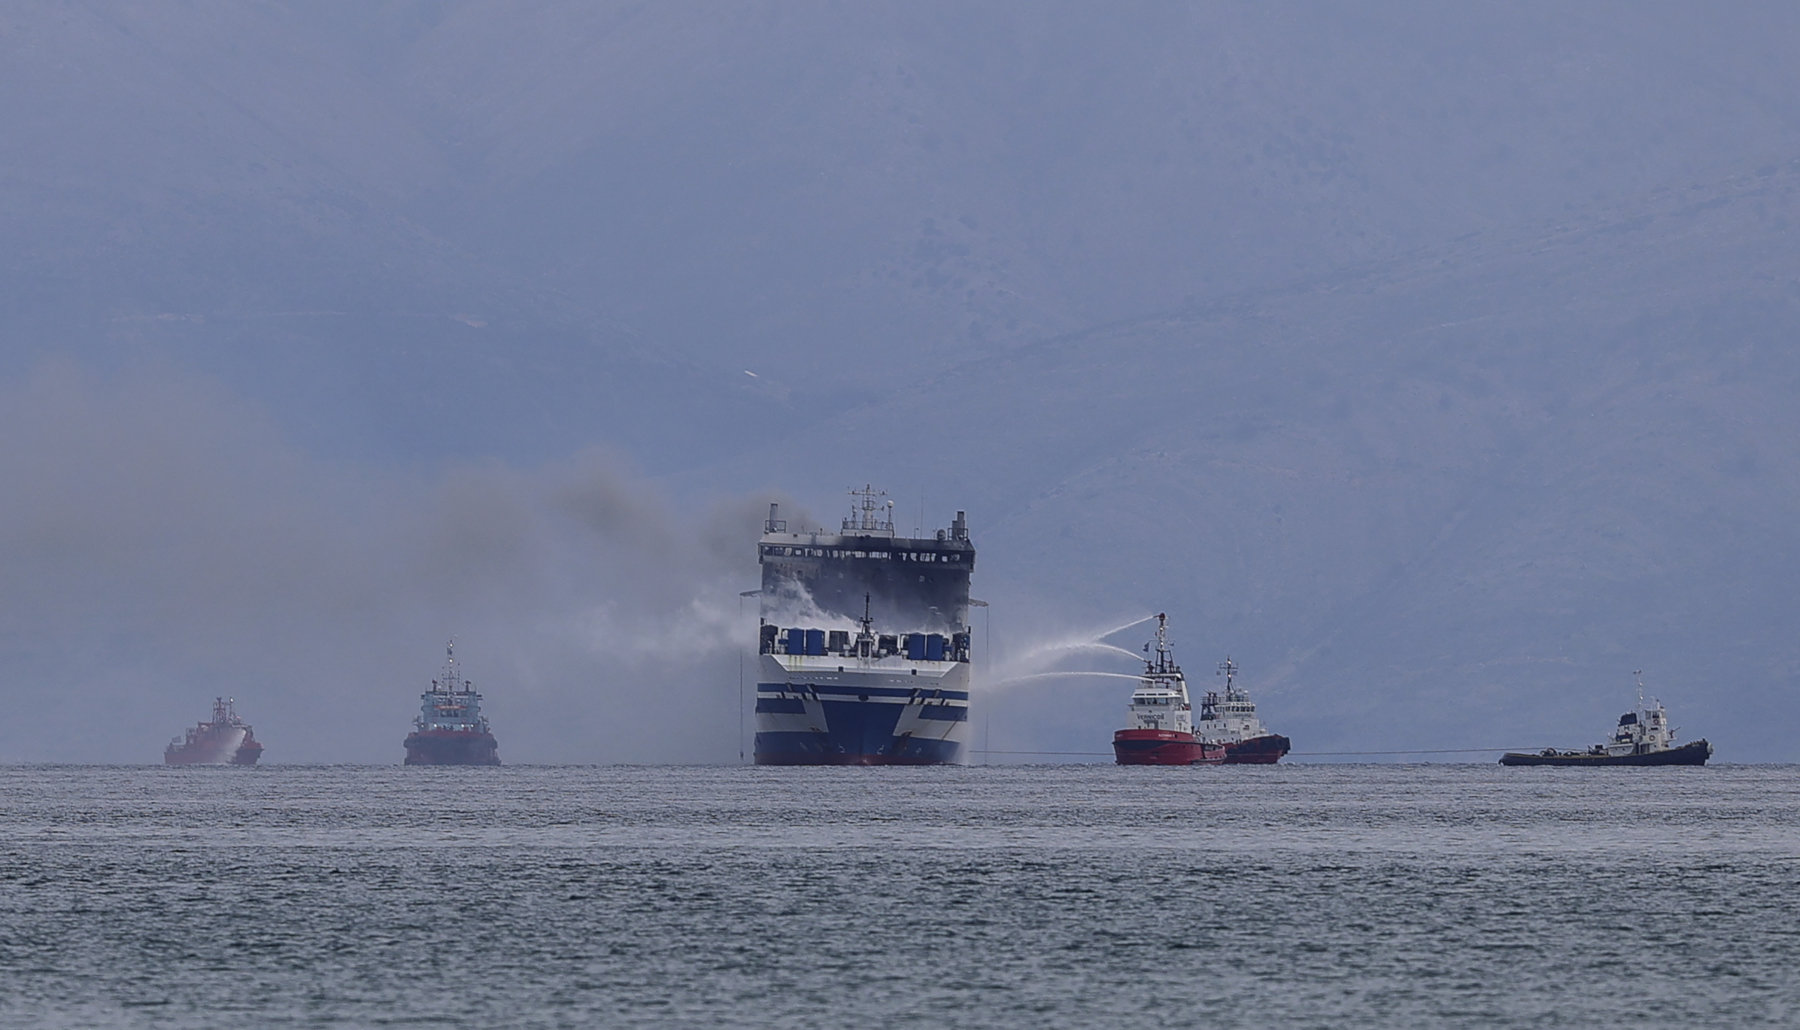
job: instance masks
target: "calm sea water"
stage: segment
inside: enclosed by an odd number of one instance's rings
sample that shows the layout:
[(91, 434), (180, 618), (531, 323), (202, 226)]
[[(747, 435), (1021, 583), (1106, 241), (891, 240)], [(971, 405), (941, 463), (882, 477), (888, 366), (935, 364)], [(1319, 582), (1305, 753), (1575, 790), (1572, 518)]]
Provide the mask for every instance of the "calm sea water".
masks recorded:
[(18, 766), (0, 770), (0, 1025), (189, 1027), (498, 1026), (1331, 1026), (1793, 1025), (1800, 1021), (1800, 767), (1593, 770), (1301, 765), (1274, 768), (1138, 769), (1092, 766), (919, 769), (266, 767), (252, 770)]

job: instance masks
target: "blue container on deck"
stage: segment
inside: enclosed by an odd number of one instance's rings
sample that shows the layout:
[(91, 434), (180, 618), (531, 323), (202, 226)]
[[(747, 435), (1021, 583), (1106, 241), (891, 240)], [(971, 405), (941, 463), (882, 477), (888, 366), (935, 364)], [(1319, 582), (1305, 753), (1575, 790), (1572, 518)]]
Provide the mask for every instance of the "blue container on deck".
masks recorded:
[(940, 634), (931, 634), (926, 636), (925, 659), (929, 661), (944, 661), (946, 638)]
[(918, 661), (925, 660), (926, 648), (925, 635), (914, 633), (905, 635), (905, 648), (906, 656), (909, 660)]
[(823, 656), (826, 652), (825, 646), (826, 638), (825, 631), (821, 629), (806, 629), (805, 634), (805, 654), (815, 656)]
[(799, 628), (789, 628), (785, 630), (786, 642), (786, 653), (790, 655), (801, 655), (805, 653), (805, 631)]

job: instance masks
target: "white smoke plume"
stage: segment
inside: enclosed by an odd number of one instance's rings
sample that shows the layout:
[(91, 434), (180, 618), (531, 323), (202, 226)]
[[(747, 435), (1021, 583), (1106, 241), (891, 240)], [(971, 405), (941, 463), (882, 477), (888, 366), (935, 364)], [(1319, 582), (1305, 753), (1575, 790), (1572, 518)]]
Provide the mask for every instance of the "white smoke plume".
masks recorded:
[(604, 449), (532, 469), (490, 462), (431, 471), (382, 469), (319, 459), (294, 449), (264, 414), (208, 380), (137, 375), (111, 379), (53, 363), (0, 395), (0, 678), (10, 712), (0, 723), (0, 761), (156, 762), (171, 734), (205, 716), (214, 695), (230, 695), (265, 746), (264, 762), (398, 762), (403, 738), (452, 636), (465, 671), (482, 692), (505, 762), (737, 761), (741, 653), (753, 640), (757, 611), (738, 592), (756, 585), (755, 539), (769, 496), (725, 498), (690, 514)]

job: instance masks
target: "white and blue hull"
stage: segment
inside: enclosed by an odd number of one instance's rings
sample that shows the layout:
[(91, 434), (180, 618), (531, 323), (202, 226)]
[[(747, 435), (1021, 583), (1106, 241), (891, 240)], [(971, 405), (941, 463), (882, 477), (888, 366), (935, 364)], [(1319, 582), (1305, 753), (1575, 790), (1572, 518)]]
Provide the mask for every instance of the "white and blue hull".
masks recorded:
[(966, 757), (969, 729), (969, 682), (967, 662), (917, 661), (894, 657), (863, 663), (854, 658), (764, 654), (760, 656), (756, 706), (755, 762), (760, 765), (820, 765), (959, 764)]

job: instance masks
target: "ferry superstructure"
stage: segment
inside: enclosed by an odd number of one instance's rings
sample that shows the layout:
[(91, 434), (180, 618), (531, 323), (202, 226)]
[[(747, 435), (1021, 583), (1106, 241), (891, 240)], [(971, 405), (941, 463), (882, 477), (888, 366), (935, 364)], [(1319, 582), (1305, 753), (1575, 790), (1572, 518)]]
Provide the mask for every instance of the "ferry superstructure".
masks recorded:
[(965, 760), (969, 736), (971, 643), (969, 585), (975, 557), (964, 511), (932, 536), (904, 537), (895, 534), (891, 502), (871, 486), (851, 493), (857, 499), (838, 531), (790, 530), (773, 503), (758, 546), (761, 569), (754, 760), (758, 765), (838, 765), (955, 764)]

